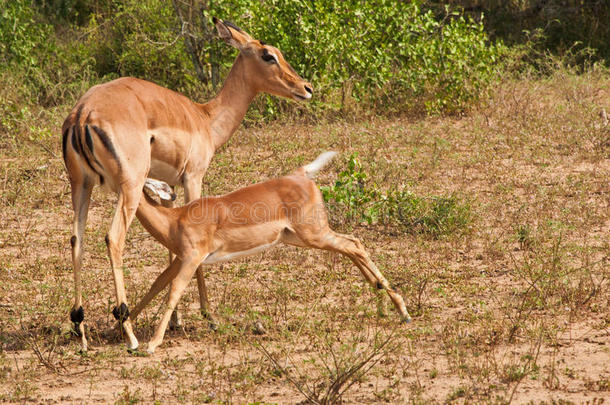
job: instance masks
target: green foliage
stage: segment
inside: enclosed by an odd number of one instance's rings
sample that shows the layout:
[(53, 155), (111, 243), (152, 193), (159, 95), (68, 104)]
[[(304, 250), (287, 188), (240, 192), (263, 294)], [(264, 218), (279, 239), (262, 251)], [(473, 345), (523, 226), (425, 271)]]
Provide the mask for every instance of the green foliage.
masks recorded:
[(91, 18), (87, 29), (90, 33), (86, 40), (82, 49), (84, 55), (92, 60), (97, 74), (106, 80), (122, 76), (133, 76), (145, 78), (167, 87), (180, 91), (192, 93), (192, 88), (197, 85), (192, 67), (184, 48), (184, 42), (180, 35), (180, 27), (170, 1), (154, 0), (135, 1), (131, 0), (118, 4), (110, 17), (95, 13)]
[(334, 185), (320, 187), (325, 201), (333, 203), (342, 208), (338, 211), (343, 213), (347, 221), (355, 221), (359, 222), (363, 220), (371, 224), (374, 219), (374, 213), (367, 209), (362, 208), (366, 206), (377, 196), (377, 192), (366, 189), (365, 184), (367, 177), (366, 173), (362, 169), (361, 165), (357, 157), (357, 152), (349, 156), (347, 169), (340, 173)]
[(426, 234), (436, 238), (446, 235), (464, 233), (468, 228), (472, 220), (469, 204), (454, 196), (440, 196), (424, 197), (418, 196), (407, 190), (392, 189), (386, 192), (381, 191), (374, 186), (367, 186), (367, 176), (357, 158), (357, 154), (352, 154), (348, 160), (347, 169), (341, 172), (333, 185), (320, 187), (325, 201), (329, 207), (331, 218), (337, 222), (345, 222), (352, 225), (364, 222), (371, 224), (381, 224), (395, 231)]
[[(486, 32), (507, 29), (506, 22), (527, 11), (531, 2), (508, 2), (496, 11), (483, 1), (481, 10), (489, 12), (489, 19), (479, 12), (451, 10), (444, 1), (352, 0), (240, 0), (187, 2), (163, 0), (95, 0), (0, 0), (0, 60), (4, 67), (0, 70), (10, 75), (26, 102), (54, 105), (71, 102), (93, 84), (120, 76), (138, 76), (185, 93), (198, 100), (205, 100), (217, 91), (217, 78), (224, 78), (237, 52), (216, 38), (211, 21), (213, 16), (231, 20), (254, 36), (280, 48), (297, 72), (312, 82), (315, 90), (314, 102), (304, 105), (268, 97), (258, 99), (249, 119), (270, 118), (291, 110), (352, 112), (354, 104), (357, 110), (390, 113), (408, 112), (453, 113), (467, 109), (503, 68), (503, 60), (514, 57), (501, 42), (491, 42)], [(552, 42), (556, 48), (578, 49), (582, 46), (594, 46), (601, 50), (608, 28), (599, 22), (608, 12), (607, 6), (579, 5), (580, 15), (569, 16), (564, 6), (556, 8), (559, 21), (549, 21), (534, 45), (522, 48), (522, 53), (535, 53)], [(205, 75), (216, 79), (208, 81), (196, 70), (185, 44), (185, 36), (199, 35), (196, 59), (201, 60)], [(196, 5), (190, 11), (197, 14), (189, 23), (206, 29), (185, 28), (174, 7), (188, 10), (189, 4)], [(535, 31), (538, 24), (526, 23), (518, 27)], [(497, 35), (512, 43), (522, 36)], [(575, 53), (575, 62), (585, 57), (585, 53)], [(537, 64), (532, 59), (525, 58), (526, 63)]]
[(28, 0), (0, 0), (0, 63), (5, 65), (14, 63), (29, 67), (33, 67), (37, 65), (42, 61), (40, 56), (54, 52), (52, 37), (52, 27), (37, 20), (37, 15)]
[(365, 1), (318, 0), (314, 1), (279, 0), (263, 2), (251, 0), (246, 14), (257, 17), (238, 22), (257, 37), (275, 45), (281, 49), (295, 69), (314, 83), (318, 93), (327, 96), (337, 90), (342, 91), (342, 100), (352, 96), (362, 103), (390, 107), (394, 110), (422, 109), (417, 103), (425, 103), (423, 107), (430, 112), (450, 112), (462, 109), (477, 96), (480, 88), (492, 77), (503, 49), (501, 45), (489, 44), (481, 23), (450, 13), (444, 21), (436, 21), (431, 12), (423, 13), (418, 3), (387, 0)]
[(79, 47), (73, 43), (64, 44), (59, 41), (52, 25), (45, 23), (32, 2), (27, 0), (0, 0), (0, 66), (0, 82), (4, 90), (4, 98), (0, 103), (0, 112), (20, 110), (30, 104), (40, 104), (44, 106), (61, 104), (68, 99), (72, 101), (75, 95), (81, 95), (91, 84), (92, 78), (89, 62), (79, 51)]
[[(304, 0), (278, 0), (262, 2), (257, 0), (235, 0), (210, 3), (202, 10), (210, 27), (212, 15), (233, 21), (254, 36), (278, 47), (298, 73), (315, 84), (317, 100), (322, 100), (322, 108), (334, 108), (340, 105), (335, 95), (341, 94), (342, 103), (352, 97), (365, 105), (393, 106), (392, 110), (424, 109), (430, 112), (450, 112), (462, 109), (477, 96), (480, 88), (492, 77), (502, 46), (489, 44), (482, 25), (453, 13), (441, 22), (435, 20), (431, 12), (423, 13), (417, 3), (385, 0), (374, 1)], [(87, 52), (95, 61), (95, 69), (101, 77), (132, 75), (146, 78), (175, 89), (189, 93), (201, 92), (202, 86), (195, 77), (192, 62), (186, 53), (180, 25), (171, 1), (153, 0), (138, 1), (130, 0), (117, 5), (111, 16), (94, 14), (87, 29), (90, 34), (85, 45)], [(204, 44), (200, 56), (207, 65), (214, 59), (226, 73), (235, 57), (235, 50), (214, 40)], [(281, 110), (276, 101), (270, 103), (265, 112), (273, 114)], [(206, 88), (208, 95), (214, 89)]]
[(437, 237), (466, 231), (471, 221), (470, 205), (455, 196), (441, 196), (423, 197), (417, 196), (406, 190), (393, 190), (387, 194), (382, 196), (382, 201), (378, 203), (379, 209), (385, 217), (393, 220), (399, 224), (403, 230), (413, 233), (422, 233)]
[[(588, 47), (596, 55), (594, 59), (605, 58), (608, 62), (610, 54), (610, 1), (550, 0), (510, 0), (506, 1), (488, 0), (450, 0), (424, 0), (425, 7), (435, 11), (437, 15), (442, 16), (447, 5), (457, 9), (463, 9), (474, 18), (485, 15), (484, 25), (492, 38), (499, 38), (512, 46), (529, 42), (532, 31), (541, 33), (536, 44), (536, 52), (549, 52), (562, 57), (568, 52), (580, 51)], [(586, 60), (581, 59), (574, 62), (579, 64)]]
[(48, 20), (52, 21), (56, 24), (66, 25), (66, 23), (73, 22), (80, 26), (88, 23), (88, 19), (90, 14), (104, 10), (111, 10), (111, 4), (113, 0), (35, 0), (31, 2), (36, 4), (42, 14), (46, 16)]

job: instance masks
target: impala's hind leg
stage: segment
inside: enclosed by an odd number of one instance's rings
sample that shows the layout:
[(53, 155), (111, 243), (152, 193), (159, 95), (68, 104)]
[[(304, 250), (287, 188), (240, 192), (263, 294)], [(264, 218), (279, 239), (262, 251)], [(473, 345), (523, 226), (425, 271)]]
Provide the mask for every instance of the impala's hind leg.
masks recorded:
[(73, 323), (75, 332), (81, 337), (82, 348), (83, 352), (87, 350), (87, 343), (84, 326), (84, 310), (82, 304), (82, 286), (81, 277), (83, 244), (84, 236), (91, 194), (94, 185), (93, 181), (81, 172), (71, 174), (71, 189), (74, 214), (73, 225), (73, 234), (70, 239), (72, 254), (74, 282), (75, 290), (74, 305), (70, 313), (70, 318)]
[(351, 235), (345, 235), (339, 234), (329, 229), (326, 232), (320, 233), (307, 232), (296, 235), (309, 246), (337, 252), (341, 253), (350, 258), (354, 264), (358, 267), (365, 278), (374, 288), (386, 291), (393, 303), (405, 322), (410, 322), (411, 319), (408, 313), (402, 297), (389, 283), (377, 267), (371, 260), (368, 254), (359, 240)]
[[(133, 332), (132, 326), (129, 316), (129, 312), (124, 284), (122, 264), (122, 258), (127, 230), (134, 218), (141, 197), (144, 180), (141, 184), (129, 186), (127, 182), (122, 184), (118, 196), (118, 202), (110, 227), (106, 240), (109, 255), (114, 279), (117, 305), (113, 310), (114, 317), (121, 323), (129, 341), (127, 345), (129, 349), (134, 350), (138, 348), (138, 342)], [(142, 176), (143, 180), (147, 177), (146, 176)]]

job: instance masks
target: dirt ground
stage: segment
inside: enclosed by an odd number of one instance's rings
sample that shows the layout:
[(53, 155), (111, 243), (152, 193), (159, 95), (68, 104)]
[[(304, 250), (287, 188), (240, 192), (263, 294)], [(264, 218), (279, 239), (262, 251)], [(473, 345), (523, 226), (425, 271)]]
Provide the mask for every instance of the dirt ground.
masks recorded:
[[(56, 136), (43, 146), (28, 141), (0, 144), (0, 402), (69, 403), (297, 403), (305, 401), (356, 403), (610, 403), (610, 126), (599, 117), (602, 109), (610, 110), (610, 79), (605, 73), (577, 77), (560, 74), (546, 81), (507, 82), (482, 106), (458, 118), (376, 118), (318, 123), (286, 123), (240, 129), (214, 159), (205, 180), (204, 194), (218, 194), (289, 172), (326, 150), (337, 150), (341, 155), (318, 176), (317, 184), (331, 185), (356, 151), (371, 187), (408, 189), (420, 197), (452, 196), (469, 207), (467, 226), (437, 237), (395, 226), (348, 222), (334, 217), (333, 226), (360, 238), (383, 273), (402, 292), (414, 322), (403, 326), (393, 308), (386, 317), (377, 317), (375, 296), (350, 261), (327, 252), (278, 246), (258, 256), (209, 267), (206, 277), (213, 309), (220, 322), (218, 331), (211, 331), (198, 311), (196, 283), (192, 282), (180, 304), (184, 328), (170, 331), (154, 355), (128, 353), (113, 318), (114, 289), (104, 241), (116, 197), (95, 190), (87, 227), (84, 267), (85, 316), (91, 349), (83, 355), (67, 321), (73, 297), (70, 250), (71, 218), (70, 192), (61, 156), (59, 128), (61, 113), (49, 125)], [(167, 263), (167, 253), (136, 223), (130, 228), (124, 261), (129, 302), (136, 303)], [(143, 348), (152, 335), (162, 303), (161, 297), (139, 317), (135, 330)], [(266, 329), (263, 335), (253, 326), (258, 322)]]

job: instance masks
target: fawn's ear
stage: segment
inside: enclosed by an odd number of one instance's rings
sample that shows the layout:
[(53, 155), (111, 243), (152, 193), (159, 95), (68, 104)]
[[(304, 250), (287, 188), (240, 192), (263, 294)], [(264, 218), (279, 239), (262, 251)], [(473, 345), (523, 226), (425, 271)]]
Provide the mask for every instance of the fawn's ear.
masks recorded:
[(146, 188), (163, 200), (173, 201), (177, 198), (170, 186), (166, 183), (158, 180), (147, 178), (144, 187)]
[(248, 34), (234, 24), (228, 21), (224, 21), (214, 17), (213, 21), (220, 37), (228, 44), (240, 50), (241, 51), (252, 39), (249, 34)]

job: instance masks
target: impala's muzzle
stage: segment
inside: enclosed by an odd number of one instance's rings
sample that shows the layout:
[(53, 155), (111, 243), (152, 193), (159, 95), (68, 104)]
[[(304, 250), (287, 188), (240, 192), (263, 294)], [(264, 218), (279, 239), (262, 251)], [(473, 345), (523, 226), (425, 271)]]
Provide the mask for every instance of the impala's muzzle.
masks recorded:
[(313, 91), (310, 84), (304, 84), (303, 86), (303, 90), (304, 90), (302, 94), (297, 93), (293, 93), (294, 97), (299, 100), (308, 100), (312, 98)]

